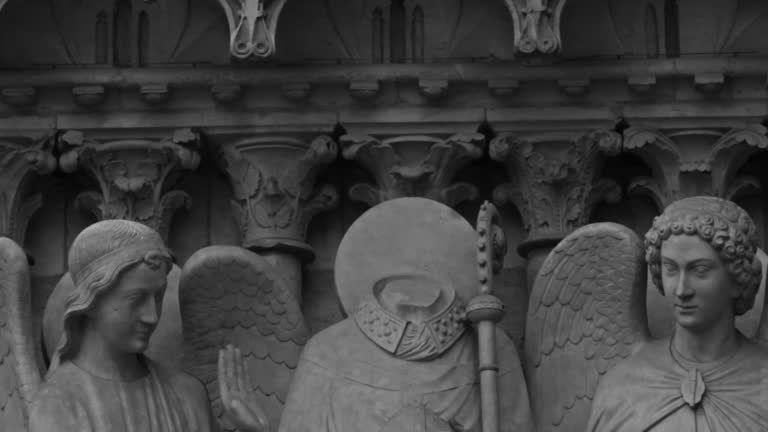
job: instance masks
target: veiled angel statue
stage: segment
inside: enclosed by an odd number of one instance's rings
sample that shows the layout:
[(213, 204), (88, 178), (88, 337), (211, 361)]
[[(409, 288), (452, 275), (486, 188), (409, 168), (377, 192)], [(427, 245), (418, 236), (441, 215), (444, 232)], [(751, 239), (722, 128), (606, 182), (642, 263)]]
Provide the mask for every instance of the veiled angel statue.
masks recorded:
[[(156, 232), (139, 223), (122, 220), (108, 220), (89, 226), (76, 237), (69, 252), (68, 264), (74, 287), (66, 301), (63, 323), (64, 331), (45, 374), (38, 345), (32, 333), (29, 271), (26, 254), (10, 239), (0, 237), (0, 423), (4, 430), (38, 432), (79, 432), (214, 431), (220, 428), (211, 413), (208, 392), (199, 380), (184, 372), (168, 368), (143, 355), (158, 322), (168, 273), (171, 267), (171, 255)], [(230, 422), (243, 431), (267, 431), (268, 419), (259, 407), (258, 396), (251, 386), (248, 371), (238, 350), (230, 346), (223, 350), (215, 343), (218, 368), (217, 392)]]
[[(751, 341), (735, 328), (735, 317), (752, 309), (761, 278), (761, 265), (756, 258), (757, 240), (755, 224), (744, 210), (732, 202), (714, 197), (691, 197), (672, 203), (654, 222), (643, 243), (629, 228), (613, 223), (590, 224), (571, 233), (549, 254), (538, 274), (530, 300), (526, 333), (526, 366), (532, 397), (532, 406), (539, 431), (607, 432), (620, 431), (692, 431), (701, 432), (768, 431), (768, 356), (764, 336), (768, 327), (768, 308), (764, 309), (756, 339)], [(649, 335), (645, 306), (648, 269), (655, 285), (674, 306), (675, 328), (672, 337), (653, 341)]]

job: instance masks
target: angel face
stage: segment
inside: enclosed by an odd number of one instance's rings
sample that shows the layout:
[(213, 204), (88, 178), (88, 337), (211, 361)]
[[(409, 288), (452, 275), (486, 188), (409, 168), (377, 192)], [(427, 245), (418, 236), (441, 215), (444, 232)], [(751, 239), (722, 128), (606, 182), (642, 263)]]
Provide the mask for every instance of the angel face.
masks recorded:
[(739, 287), (731, 278), (726, 266), (717, 251), (707, 242), (696, 235), (671, 235), (661, 245), (661, 279), (665, 295), (674, 305), (674, 312), (678, 325), (694, 332), (705, 331), (721, 325), (733, 326), (734, 310), (734, 302), (741, 294)]
[(144, 263), (140, 263), (125, 271), (111, 290), (105, 293), (88, 315), (88, 323), (103, 339), (106, 345), (119, 353), (139, 353), (144, 351), (148, 346), (150, 338), (158, 323), (161, 312), (163, 298), (166, 287), (166, 272), (163, 266), (151, 266)]

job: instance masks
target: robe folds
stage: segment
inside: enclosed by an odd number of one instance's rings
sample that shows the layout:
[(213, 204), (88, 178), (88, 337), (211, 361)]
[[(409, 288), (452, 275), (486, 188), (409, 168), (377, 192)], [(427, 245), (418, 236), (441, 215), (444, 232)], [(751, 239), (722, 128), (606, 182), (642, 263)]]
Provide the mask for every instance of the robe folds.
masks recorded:
[[(481, 420), (476, 338), (472, 331), (467, 331), (437, 359), (412, 361), (396, 358), (366, 338), (353, 319), (349, 318), (315, 335), (305, 347), (291, 385), (280, 425), (279, 432), (480, 432)], [(497, 356), (499, 367), (498, 390), (500, 398), (501, 432), (533, 431), (529, 400), (517, 352), (509, 338), (501, 331), (497, 331)]]
[[(737, 432), (768, 431), (768, 351), (739, 335), (738, 348), (727, 357), (711, 363), (695, 363), (681, 358), (673, 353), (669, 339), (653, 342), (642, 348), (633, 356), (617, 365), (602, 378), (597, 390), (587, 431), (592, 432), (636, 431), (663, 432)], [(697, 382), (697, 375), (703, 380)]]
[(168, 369), (144, 357), (149, 373), (140, 379), (126, 382), (96, 377), (81, 369), (70, 361), (63, 362), (48, 378), (30, 406), (29, 432), (210, 432), (214, 430), (207, 395), (202, 383), (182, 372)]

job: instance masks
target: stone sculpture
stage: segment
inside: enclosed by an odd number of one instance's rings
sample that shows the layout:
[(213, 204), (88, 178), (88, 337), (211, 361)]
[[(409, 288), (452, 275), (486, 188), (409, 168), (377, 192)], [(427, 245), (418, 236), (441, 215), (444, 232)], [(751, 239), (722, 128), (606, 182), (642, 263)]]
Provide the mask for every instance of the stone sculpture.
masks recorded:
[[(163, 366), (143, 355), (158, 320), (168, 273), (171, 267), (171, 257), (158, 233), (140, 223), (122, 220), (108, 220), (93, 225), (82, 231), (74, 241), (69, 254), (69, 270), (76, 288), (66, 302), (64, 316), (64, 331), (43, 381), (39, 350), (31, 333), (30, 313), (29, 271), (25, 255), (18, 245), (9, 239), (0, 238), (0, 377), (2, 416), (0, 422), (6, 430), (28, 430), (32, 432), (71, 431), (216, 431), (205, 387), (191, 375)], [(267, 431), (267, 419), (254, 400), (254, 393), (245, 383), (249, 378), (237, 349), (229, 347), (219, 353), (220, 392), (225, 400), (225, 410), (241, 431)]]
[[(574, 231), (551, 252), (538, 274), (530, 302), (526, 334), (526, 368), (532, 392), (532, 407), (539, 430), (604, 432), (611, 431), (670, 431), (687, 430), (705, 432), (768, 430), (768, 374), (765, 368), (768, 352), (759, 341), (751, 341), (735, 329), (734, 318), (752, 308), (760, 281), (762, 268), (756, 258), (756, 227), (745, 211), (732, 202), (714, 197), (692, 197), (671, 203), (645, 236), (645, 244), (627, 227), (610, 223), (591, 224)], [(645, 310), (646, 260), (655, 286), (675, 305), (676, 330), (670, 339), (650, 340)], [(764, 334), (768, 321), (764, 311), (758, 335)]]
[[(465, 305), (480, 292), (476, 267), (478, 235), (460, 215), (445, 205), (424, 198), (398, 198), (375, 206), (354, 222), (342, 241), (336, 256), (335, 277), (340, 300), (349, 317), (315, 335), (306, 345), (289, 391), (279, 430), (284, 432), (335, 431), (480, 431), (481, 418), (476, 338), (465, 322)], [(500, 424), (503, 431), (529, 431), (532, 427), (528, 397), (517, 352), (509, 338), (496, 328)]]

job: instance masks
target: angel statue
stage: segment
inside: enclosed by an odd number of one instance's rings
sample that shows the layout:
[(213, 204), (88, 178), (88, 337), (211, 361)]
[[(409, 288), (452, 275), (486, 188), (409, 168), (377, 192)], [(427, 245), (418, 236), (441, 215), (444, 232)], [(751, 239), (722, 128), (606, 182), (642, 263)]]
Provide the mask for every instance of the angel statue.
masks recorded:
[[(211, 431), (219, 429), (213, 418), (206, 389), (197, 379), (183, 372), (165, 367), (143, 355), (158, 321), (168, 273), (171, 267), (171, 256), (157, 233), (144, 225), (126, 220), (107, 220), (89, 226), (76, 237), (69, 252), (68, 265), (75, 287), (66, 302), (63, 324), (64, 330), (44, 379), (39, 350), (31, 333), (29, 268), (23, 250), (10, 239), (0, 237), (0, 413), (3, 430), (38, 432), (131, 431)], [(219, 382), (224, 408), (230, 419), (242, 431), (266, 431), (268, 420), (254, 398), (246, 368), (238, 351), (231, 346), (219, 352)]]
[[(397, 431), (448, 432), (481, 430), (481, 398), (478, 373), (478, 341), (464, 319), (466, 306), (479, 292), (477, 261), (478, 234), (465, 219), (449, 207), (432, 200), (408, 197), (389, 200), (370, 209), (354, 222), (341, 241), (335, 261), (335, 281), (339, 297), (348, 318), (314, 335), (305, 347), (289, 390), (279, 429), (283, 432), (322, 432)], [(531, 431), (532, 425), (528, 396), (518, 355), (512, 341), (494, 326), (498, 364), (497, 385), (501, 431)]]
[[(756, 256), (757, 245), (756, 226), (745, 211), (731, 201), (703, 196), (683, 199), (670, 204), (654, 222), (643, 243), (630, 229), (614, 223), (598, 223), (579, 228), (563, 240), (549, 255), (538, 274), (530, 301), (526, 334), (526, 364), (535, 419), (540, 431), (608, 432), (617, 431), (683, 431), (712, 432), (768, 430), (768, 352), (762, 340), (750, 340), (735, 328), (735, 317), (752, 309), (761, 279), (761, 265)], [(650, 339), (645, 310), (646, 276), (649, 272), (656, 287), (674, 305), (675, 327), (672, 337), (658, 340)], [(768, 308), (764, 308), (758, 335), (764, 335), (768, 326)]]

